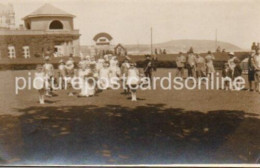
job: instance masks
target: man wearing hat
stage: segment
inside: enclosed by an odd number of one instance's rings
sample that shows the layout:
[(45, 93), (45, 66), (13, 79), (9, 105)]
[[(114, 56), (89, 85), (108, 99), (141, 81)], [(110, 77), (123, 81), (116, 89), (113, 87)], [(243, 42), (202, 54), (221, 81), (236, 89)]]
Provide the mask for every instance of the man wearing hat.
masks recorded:
[(150, 55), (146, 55), (146, 60), (144, 62), (144, 71), (145, 77), (148, 77), (149, 78), (151, 83), (152, 83), (152, 73), (153, 65), (151, 60), (151, 56)]

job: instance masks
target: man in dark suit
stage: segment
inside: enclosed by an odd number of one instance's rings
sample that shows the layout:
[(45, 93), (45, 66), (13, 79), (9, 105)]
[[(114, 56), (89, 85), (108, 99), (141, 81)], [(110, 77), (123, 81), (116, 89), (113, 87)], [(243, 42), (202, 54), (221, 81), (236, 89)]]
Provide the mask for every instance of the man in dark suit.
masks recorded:
[(152, 78), (153, 64), (151, 58), (151, 56), (150, 55), (146, 55), (146, 60), (145, 60), (143, 65), (144, 65), (143, 69), (144, 67), (144, 75), (150, 79), (150, 82), (152, 82)]

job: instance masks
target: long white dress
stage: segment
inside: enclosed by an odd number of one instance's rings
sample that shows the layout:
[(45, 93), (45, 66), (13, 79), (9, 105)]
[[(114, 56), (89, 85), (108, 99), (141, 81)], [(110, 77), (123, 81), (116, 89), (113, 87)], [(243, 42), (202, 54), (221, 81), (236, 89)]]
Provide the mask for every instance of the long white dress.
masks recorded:
[(216, 58), (214, 56), (209, 54), (210, 55), (208, 55), (205, 57), (207, 70), (207, 73), (214, 73), (215, 71), (214, 65), (213, 64), (213, 60)]
[(101, 58), (97, 60), (96, 67), (97, 72), (99, 72), (102, 67), (103, 69), (103, 65), (105, 61), (105, 60)]
[(138, 85), (140, 81), (138, 69), (136, 68), (130, 68), (129, 70), (128, 68), (127, 79), (127, 85)]
[(34, 77), (34, 88), (38, 90), (40, 90), (44, 89), (45, 80), (45, 76), (44, 72), (35, 72)]
[(91, 96), (95, 94), (95, 88), (93, 83), (91, 83), (92, 78), (91, 80), (90, 78), (92, 73), (91, 69), (87, 68), (88, 69), (80, 69), (79, 72), (79, 76), (81, 80), (81, 90), (80, 95), (83, 96), (87, 96), (85, 97)]
[(104, 67), (100, 69), (99, 74), (99, 81), (101, 89), (106, 89), (110, 87), (111, 86), (110, 81), (110, 68), (104, 68)]

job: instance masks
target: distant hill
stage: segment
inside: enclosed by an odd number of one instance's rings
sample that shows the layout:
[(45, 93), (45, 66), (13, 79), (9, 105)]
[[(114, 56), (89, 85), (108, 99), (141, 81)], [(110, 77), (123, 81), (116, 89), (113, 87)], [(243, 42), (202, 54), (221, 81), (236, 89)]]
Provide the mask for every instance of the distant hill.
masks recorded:
[[(192, 45), (194, 52), (203, 53), (204, 53), (210, 50), (210, 51), (215, 52), (216, 48), (214, 40), (173, 40), (168, 42), (153, 44), (153, 51), (156, 47), (159, 52), (159, 49), (166, 49), (167, 53), (170, 54), (178, 53), (181, 51), (186, 53), (190, 48)], [(146, 54), (150, 53), (150, 44), (122, 44), (126, 49), (127, 47), (128, 54), (137, 55), (142, 54)], [(239, 47), (230, 43), (218, 41), (218, 46), (220, 46), (221, 50), (224, 49), (228, 52), (231, 51), (235, 52), (236, 51), (241, 51), (243, 50)], [(90, 54), (91, 47), (89, 46), (81, 46), (81, 52), (84, 54)]]
[[(183, 52), (187, 52), (192, 45), (193, 48), (195, 53), (196, 52), (200, 52), (198, 53), (210, 51), (208, 50), (214, 51), (216, 50), (215, 41), (213, 40), (174, 40), (166, 42), (163, 43), (153, 44), (153, 48), (162, 49), (166, 49), (167, 53), (177, 53), (181, 51)], [(150, 44), (144, 45), (139, 45), (133, 44), (135, 45), (123, 45), (128, 49), (128, 53), (131, 54), (138, 54), (136, 53), (142, 54), (149, 53), (150, 51)], [(220, 42), (219, 40), (218, 45), (221, 49), (225, 49), (227, 51), (239, 51), (243, 50), (239, 47), (230, 43), (224, 42)]]

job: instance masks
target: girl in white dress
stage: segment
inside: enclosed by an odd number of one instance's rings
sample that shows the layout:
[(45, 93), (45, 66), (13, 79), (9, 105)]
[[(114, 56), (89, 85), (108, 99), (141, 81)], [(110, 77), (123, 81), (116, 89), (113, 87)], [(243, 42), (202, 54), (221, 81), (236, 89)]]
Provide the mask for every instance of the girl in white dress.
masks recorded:
[(79, 64), (78, 67), (79, 65), (78, 76), (80, 80), (80, 88), (81, 90), (79, 94), (80, 97), (86, 96), (86, 89), (84, 83), (85, 83), (84, 80), (86, 73), (86, 64)]
[(34, 75), (34, 87), (37, 91), (38, 89), (39, 95), (39, 102), (40, 104), (44, 104), (44, 94), (45, 90), (44, 88), (45, 84), (44, 86), (45, 82), (45, 75), (43, 69), (44, 68), (40, 65), (37, 65), (35, 74)]
[(90, 66), (93, 66), (93, 64), (88, 64), (86, 68), (86, 72), (84, 80), (84, 84), (86, 89), (86, 95), (87, 97), (92, 96), (94, 96), (95, 92), (95, 85), (94, 80), (97, 81), (93, 78), (95, 78), (94, 75), (94, 69)]
[(137, 88), (139, 84), (140, 80), (138, 68), (137, 70), (136, 65), (135, 63), (131, 63), (127, 73), (127, 85), (129, 86), (132, 98), (131, 100), (133, 101), (137, 101), (136, 94)]
[(119, 78), (121, 74), (121, 69), (119, 67), (119, 63), (115, 55), (110, 61), (110, 82), (113, 86), (113, 84), (118, 83), (119, 85), (119, 82), (120, 78)]
[(96, 71), (99, 72), (102, 67), (103, 69), (103, 65), (105, 61), (101, 56), (97, 61), (96, 66)]
[(110, 86), (110, 71), (109, 64), (110, 63), (106, 62), (103, 64), (103, 68), (100, 69), (99, 74), (99, 82), (98, 80), (99, 84), (99, 89), (105, 90), (109, 88)]

